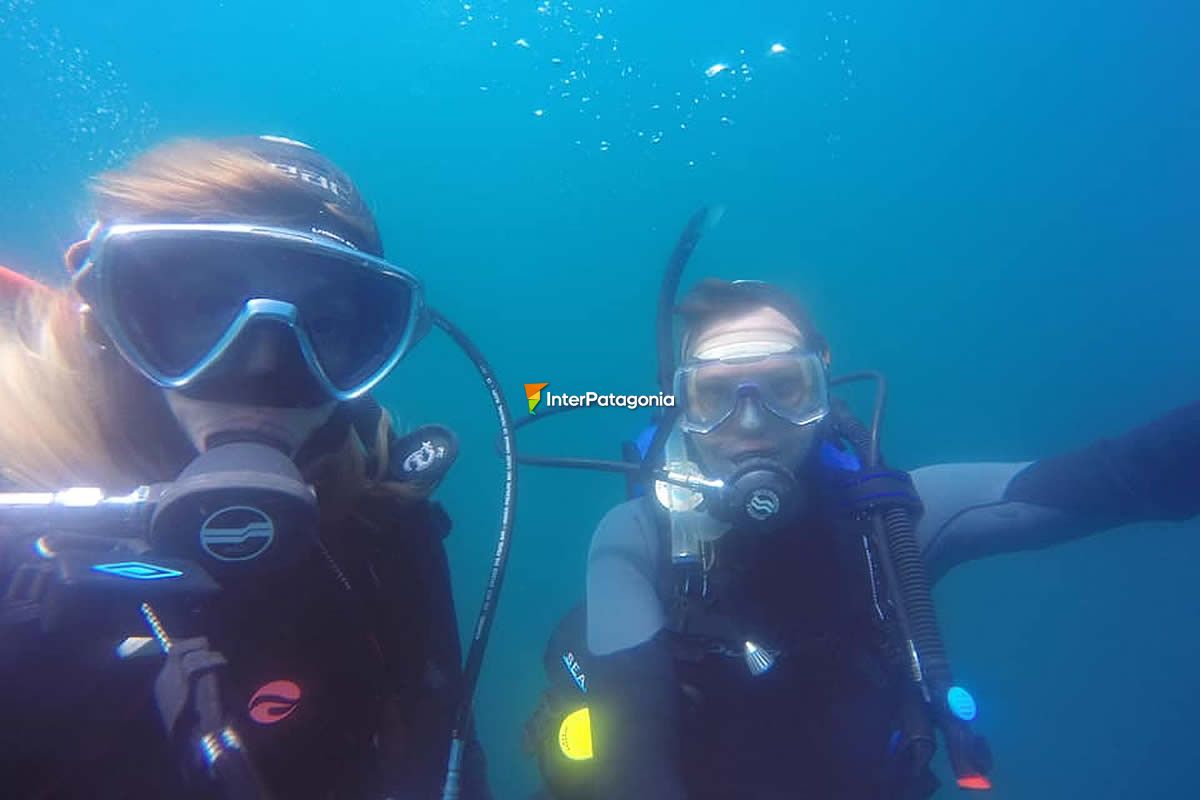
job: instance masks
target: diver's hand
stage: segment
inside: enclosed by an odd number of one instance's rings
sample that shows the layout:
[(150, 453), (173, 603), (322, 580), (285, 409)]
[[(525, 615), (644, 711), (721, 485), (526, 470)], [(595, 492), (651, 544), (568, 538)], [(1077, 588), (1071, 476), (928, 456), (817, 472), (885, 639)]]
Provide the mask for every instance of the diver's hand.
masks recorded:
[[(62, 628), (69, 629), (113, 622), (117, 615), (102, 607), (94, 593), (86, 592), (86, 588), (104, 578), (102, 574), (88, 568), (97, 564), (128, 562), (138, 559), (147, 547), (139, 540), (125, 537), (56, 532), (46, 533), (40, 530), (17, 530), (0, 525), (0, 630), (22, 625), (38, 635)], [(73, 590), (85, 588), (84, 594)]]
[(183, 737), (190, 742), (203, 733), (218, 730), (223, 723), (224, 713), (221, 704), (217, 678), (219, 671), (229, 663), (222, 654), (211, 649), (205, 637), (173, 641), (165, 659), (164, 664), (155, 681), (155, 699), (161, 720), (168, 735), (173, 739)]
[(210, 648), (207, 638), (199, 637), (171, 642), (163, 667), (155, 681), (155, 698), (160, 717), (171, 741), (182, 750), (184, 763), (195, 769), (192, 775), (215, 781), (221, 795), (229, 800), (271, 800), (272, 795), (234, 729), (227, 723), (220, 697), (218, 675), (228, 662), (222, 654)]

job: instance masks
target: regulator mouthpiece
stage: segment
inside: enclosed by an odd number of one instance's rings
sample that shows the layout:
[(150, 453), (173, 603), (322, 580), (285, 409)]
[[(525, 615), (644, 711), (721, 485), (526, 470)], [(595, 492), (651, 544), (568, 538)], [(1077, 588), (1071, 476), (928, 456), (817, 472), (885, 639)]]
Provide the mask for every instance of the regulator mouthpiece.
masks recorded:
[(799, 486), (789, 470), (771, 459), (752, 459), (741, 466), (727, 480), (713, 508), (713, 515), (738, 528), (767, 532), (796, 513), (800, 505), (799, 498), (801, 491)]
[(317, 543), (318, 508), (315, 490), (304, 482), (295, 464), (281, 451), (260, 443), (236, 442), (215, 447), (198, 456), (164, 493), (152, 518), (149, 539), (156, 550), (196, 561), (218, 578), (284, 567), (293, 563)]

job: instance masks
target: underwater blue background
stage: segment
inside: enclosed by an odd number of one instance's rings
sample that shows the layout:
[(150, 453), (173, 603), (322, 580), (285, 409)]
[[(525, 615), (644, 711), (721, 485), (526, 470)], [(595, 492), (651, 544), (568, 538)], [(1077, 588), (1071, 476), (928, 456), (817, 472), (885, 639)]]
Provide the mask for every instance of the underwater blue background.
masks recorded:
[[(0, 2), (0, 262), (59, 280), (61, 249), (88, 224), (82, 189), (85, 177), (169, 136), (275, 133), (314, 143), (353, 175), (377, 213), (389, 255), (426, 279), (430, 300), (471, 334), (497, 370), (515, 415), (525, 415), (522, 383), (550, 381), (552, 391), (653, 391), (653, 306), (663, 263), (684, 221), (701, 203), (724, 203), (726, 217), (700, 244), (687, 276), (755, 277), (781, 283), (802, 296), (833, 345), (835, 371), (880, 368), (892, 383), (884, 441), (889, 458), (903, 468), (952, 460), (1028, 460), (1120, 431), (1200, 395), (1198, 180), (1200, 176), (1200, 10), (1182, 3), (772, 2), (440, 2)], [(1194, 798), (1200, 525), (1135, 527), (1057, 548), (961, 566), (938, 586), (936, 595), (958, 678), (975, 693), (996, 757), (994, 798)], [(520, 752), (520, 729), (543, 685), (541, 654), (554, 621), (580, 598), (590, 529), (624, 491), (619, 477), (523, 469), (512, 559), (476, 708), (498, 798), (525, 798), (535, 785), (533, 763)], [(472, 630), (499, 523), (500, 471), (493, 413), (473, 368), (443, 337), (431, 337), (386, 383), (381, 395), (406, 425), (439, 420), (458, 430), (464, 452), (440, 494), (457, 522), (449, 543), (463, 634)], [(521, 433), (524, 450), (614, 457), (646, 415), (615, 409), (582, 412)]]

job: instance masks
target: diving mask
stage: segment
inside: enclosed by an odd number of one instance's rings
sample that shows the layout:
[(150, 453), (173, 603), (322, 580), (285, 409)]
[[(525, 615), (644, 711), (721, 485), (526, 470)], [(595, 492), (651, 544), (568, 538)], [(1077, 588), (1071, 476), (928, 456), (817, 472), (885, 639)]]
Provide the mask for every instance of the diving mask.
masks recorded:
[(134, 224), (110, 226), (102, 231), (72, 283), (107, 336), (125, 359), (160, 388), (184, 389), (196, 382), (233, 349), (245, 330), (269, 323), (289, 328), (308, 371), (329, 397), (342, 402), (362, 395), (384, 378), (427, 329), (421, 286), (413, 275), (383, 260), (315, 233), (249, 224)]
[(674, 393), (681, 410), (680, 427), (690, 433), (709, 434), (732, 416), (742, 398), (752, 396), (769, 412), (793, 425), (802, 426), (820, 421), (829, 414), (829, 398), (825, 363), (818, 354), (773, 342), (744, 342), (711, 349), (700, 353), (675, 370)]

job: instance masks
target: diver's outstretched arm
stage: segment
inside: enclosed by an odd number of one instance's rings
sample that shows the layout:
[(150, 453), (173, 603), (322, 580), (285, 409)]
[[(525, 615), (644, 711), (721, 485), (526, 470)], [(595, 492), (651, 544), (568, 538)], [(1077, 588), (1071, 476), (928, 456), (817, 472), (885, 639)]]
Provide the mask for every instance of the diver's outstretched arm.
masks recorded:
[(914, 470), (911, 474), (926, 508), (917, 533), (932, 581), (957, 564), (990, 555), (1044, 547), (1131, 523), (1184, 520), (1200, 514), (1200, 401), (1181, 407), (1129, 432), (1035, 462), (939, 464)]
[(680, 763), (680, 716), (678, 683), (669, 644), (661, 633), (665, 618), (654, 587), (659, 551), (656, 526), (643, 500), (627, 502), (611, 510), (598, 525), (589, 552), (587, 576), (587, 687), (595, 750), (601, 760), (593, 796), (600, 800), (622, 800), (635, 797), (682, 800), (684, 793)]

